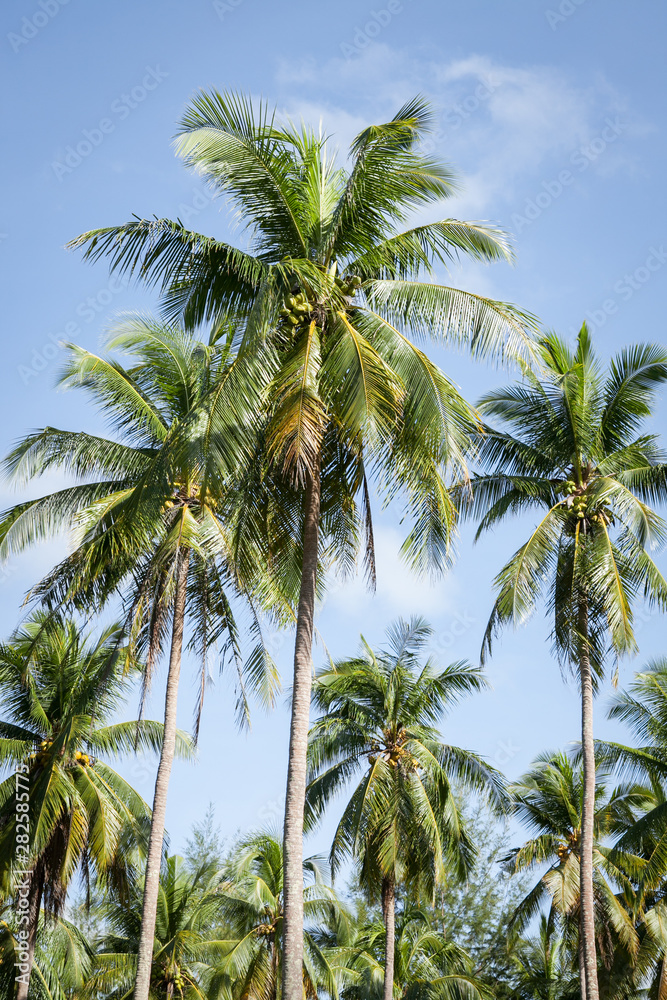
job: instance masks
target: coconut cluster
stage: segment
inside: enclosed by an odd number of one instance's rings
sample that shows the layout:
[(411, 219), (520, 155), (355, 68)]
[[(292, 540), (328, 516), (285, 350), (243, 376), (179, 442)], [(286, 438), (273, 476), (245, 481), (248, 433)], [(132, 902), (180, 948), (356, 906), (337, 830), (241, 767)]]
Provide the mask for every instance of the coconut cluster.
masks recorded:
[(282, 308), (280, 314), (283, 326), (289, 330), (294, 329), (300, 325), (310, 321), (311, 311), (311, 305), (305, 293), (301, 292), (295, 295), (291, 294), (286, 297)]
[(171, 984), (175, 990), (182, 994), (185, 986), (185, 981), (182, 975), (180, 967), (177, 964), (170, 967), (168, 965), (165, 969), (165, 978), (169, 984)]
[[(281, 326), (288, 333), (293, 333), (298, 328), (311, 322), (314, 317), (314, 305), (303, 291), (287, 294), (279, 313)], [(362, 279), (357, 274), (343, 277), (335, 277), (335, 284), (344, 297), (349, 298), (354, 296), (362, 283)]]
[(361, 278), (357, 275), (353, 275), (346, 277), (339, 277), (335, 279), (335, 283), (345, 296), (352, 297), (357, 291), (361, 285)]
[(578, 521), (586, 520), (591, 523), (604, 524), (612, 524), (614, 519), (613, 513), (609, 507), (599, 506), (594, 510), (590, 510), (589, 498), (586, 493), (579, 493), (580, 487), (572, 480), (566, 480), (558, 490), (566, 495), (565, 505), (575, 516)]
[(54, 742), (50, 740), (45, 740), (40, 743), (37, 751), (30, 754), (29, 759), (41, 765), (45, 764), (48, 760), (50, 755), (50, 750)]

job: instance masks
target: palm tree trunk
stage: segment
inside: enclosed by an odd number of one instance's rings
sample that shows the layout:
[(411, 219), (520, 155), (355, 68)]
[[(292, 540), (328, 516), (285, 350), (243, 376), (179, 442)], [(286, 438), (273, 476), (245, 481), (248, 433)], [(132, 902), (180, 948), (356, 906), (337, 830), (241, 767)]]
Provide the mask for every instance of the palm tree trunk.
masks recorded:
[(659, 980), (657, 996), (657, 1000), (666, 1000), (667, 996), (667, 955), (663, 955), (661, 963), (661, 970)]
[(395, 956), (395, 884), (393, 879), (384, 877), (382, 884), (382, 909), (385, 928), (385, 964), (383, 994), (383, 1000), (392, 1000), (393, 996)]
[(580, 993), (582, 1000), (585, 1000), (586, 994), (586, 979), (585, 970), (584, 947), (584, 940), (582, 922), (581, 905), (580, 908), (579, 916), (578, 947), (579, 980), (580, 984)]
[(302, 1000), (303, 994), (303, 827), (307, 771), (307, 750), (312, 680), (312, 648), (316, 592), (321, 494), (320, 457), (319, 454), (306, 489), (302, 572), (296, 629), (291, 723), (284, 823), (283, 864), (283, 889), (284, 897), (282, 995), (283, 1000)]
[(42, 898), (44, 885), (44, 873), (42, 863), (38, 861), (29, 880), (29, 903), (28, 907), (27, 948), (26, 961), (20, 963), (17, 970), (17, 987), (16, 1000), (27, 1000), (30, 980), (34, 959)]
[(181, 551), (177, 559), (171, 647), (165, 701), (163, 738), (154, 794), (149, 843), (146, 865), (141, 927), (139, 941), (134, 996), (134, 1000), (148, 1000), (149, 995), (162, 854), (164, 837), (168, 786), (174, 757), (177, 725), (177, 702), (182, 653), (187, 589), (188, 554)]
[(582, 596), (579, 602), (578, 625), (580, 641), (580, 670), (582, 725), (583, 782), (582, 824), (580, 850), (580, 888), (581, 930), (586, 986), (585, 1000), (599, 1000), (595, 935), (593, 876), (593, 853), (596, 780), (593, 731), (593, 691), (590, 658), (588, 644), (588, 602), (586, 596)]

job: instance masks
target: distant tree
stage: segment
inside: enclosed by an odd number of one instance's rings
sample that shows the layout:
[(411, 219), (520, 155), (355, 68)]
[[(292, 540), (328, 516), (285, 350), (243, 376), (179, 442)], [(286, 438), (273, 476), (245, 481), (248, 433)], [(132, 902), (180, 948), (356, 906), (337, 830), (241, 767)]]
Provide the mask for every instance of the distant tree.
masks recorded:
[(524, 874), (508, 875), (501, 862), (508, 851), (510, 843), (508, 831), (489, 815), (480, 803), (466, 806), (465, 801), (462, 811), (466, 828), (477, 849), (477, 856), (464, 879), (456, 879), (453, 874), (447, 871), (443, 884), (437, 888), (434, 905), (431, 909), (433, 925), (440, 928), (444, 938), (453, 941), (464, 949), (471, 957), (476, 974), (490, 985), (508, 974), (511, 965), (508, 944), (508, 929), (512, 914), (529, 888), (529, 876)]
[(388, 630), (388, 647), (376, 653), (362, 640), (361, 655), (337, 662), (317, 673), (313, 699), (322, 716), (311, 729), (309, 745), (310, 770), (307, 803), (309, 823), (317, 821), (327, 807), (353, 780), (357, 781), (335, 833), (330, 855), (335, 870), (346, 857), (356, 862), (360, 884), (371, 901), (381, 900), (385, 932), (385, 971), (384, 1000), (392, 999), (396, 894), (401, 890), (429, 900), (446, 878), (449, 865), (461, 874), (471, 866), (475, 851), (463, 824), (452, 783), (479, 793), (500, 813), (504, 806), (504, 781), (499, 773), (476, 754), (444, 743), (437, 724), (461, 696), (483, 689), (485, 682), (479, 668), (457, 662), (440, 670), (431, 658), (421, 659), (433, 631), (422, 618), (400, 620)]
[(203, 819), (194, 823), (190, 835), (187, 839), (184, 854), (185, 863), (193, 871), (216, 867), (221, 870), (225, 855), (225, 841), (221, 834), (220, 827), (215, 821), (215, 805), (211, 802)]
[[(74, 621), (37, 612), (0, 647), (0, 695), (3, 717), (0, 723), (0, 765), (11, 774), (0, 783), (0, 876), (4, 895), (15, 897), (27, 871), (27, 947), (17, 986), (17, 1000), (27, 999), (42, 907), (52, 917), (62, 916), (68, 891), (78, 875), (95, 876), (104, 883), (125, 886), (128, 874), (128, 858), (123, 848), (130, 829), (133, 842), (145, 844), (151, 810), (130, 784), (107, 763), (109, 758), (143, 749), (159, 751), (163, 734), (162, 724), (148, 721), (121, 723), (112, 721), (140, 668), (128, 656), (121, 627), (111, 624), (97, 636), (83, 633)], [(175, 735), (177, 750), (188, 752), (189, 742), (179, 731)], [(18, 816), (26, 818), (19, 828)]]
[(524, 380), (487, 394), (478, 404), (483, 416), (501, 421), (500, 428), (487, 427), (480, 441), (480, 458), (487, 472), (473, 478), (471, 512), (481, 517), (479, 534), (518, 514), (542, 512), (526, 541), (499, 572), (495, 580), (497, 596), (485, 635), (482, 658), (490, 652), (492, 638), (507, 625), (525, 622), (543, 597), (553, 621), (554, 648), (560, 659), (576, 669), (580, 686), (584, 775), (581, 850), (582, 961), (585, 967), (585, 1000), (598, 1000), (594, 886), (595, 766), (593, 727), (593, 697), (597, 679), (603, 674), (607, 657), (636, 651), (632, 606), (642, 598), (663, 610), (667, 610), (667, 583), (648, 552), (666, 541), (667, 524), (651, 506), (667, 501), (667, 465), (656, 435), (647, 434), (643, 425), (652, 414), (656, 393), (667, 380), (667, 351), (659, 345), (647, 344), (627, 347), (603, 369), (584, 323), (573, 351), (554, 333), (542, 339), (539, 363), (533, 371), (524, 366)]

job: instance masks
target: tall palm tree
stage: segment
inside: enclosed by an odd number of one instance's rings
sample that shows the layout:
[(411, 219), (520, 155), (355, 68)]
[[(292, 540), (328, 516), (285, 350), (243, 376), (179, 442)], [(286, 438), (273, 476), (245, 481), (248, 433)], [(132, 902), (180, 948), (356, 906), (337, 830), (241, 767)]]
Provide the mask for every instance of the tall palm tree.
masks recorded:
[[(558, 927), (566, 942), (582, 957), (580, 866), (582, 843), (583, 774), (581, 765), (574, 763), (566, 754), (545, 752), (537, 757), (529, 771), (510, 787), (514, 814), (534, 836), (502, 859), (510, 873), (543, 869), (540, 877), (516, 909), (510, 921), (510, 934), (514, 941), (547, 904), (549, 926)], [(622, 855), (609, 844), (628, 828), (645, 809), (651, 798), (650, 789), (634, 784), (608, 788), (608, 773), (598, 768), (595, 799), (593, 868), (596, 928), (600, 940), (606, 940), (608, 928), (615, 934), (631, 960), (637, 956), (638, 944), (634, 923), (625, 905), (624, 892), (631, 888), (627, 867), (634, 867), (634, 858), (626, 853)], [(585, 992), (584, 963), (580, 960), (579, 971), (582, 996)]]
[(346, 856), (357, 861), (360, 883), (371, 899), (381, 899), (385, 933), (384, 1000), (393, 1000), (394, 980), (396, 889), (403, 886), (432, 897), (436, 886), (443, 881), (448, 862), (464, 872), (475, 851), (466, 834), (451, 785), (452, 780), (485, 796), (499, 813), (504, 809), (504, 782), (499, 773), (476, 754), (443, 743), (436, 727), (445, 713), (461, 696), (483, 689), (485, 683), (479, 668), (458, 662), (440, 670), (431, 659), (419, 660), (433, 633), (423, 619), (399, 620), (388, 632), (388, 648), (376, 653), (362, 640), (362, 653), (355, 658), (339, 661), (317, 674), (313, 702), (323, 715), (311, 729), (309, 744), (310, 770), (307, 803), (311, 823), (320, 817), (331, 800), (358, 775), (360, 779), (353, 792), (334, 835), (330, 858), (334, 871)]
[(523, 381), (484, 396), (479, 405), (483, 415), (503, 421), (504, 429), (488, 429), (480, 445), (481, 460), (489, 472), (474, 478), (472, 513), (482, 516), (478, 535), (509, 516), (540, 509), (547, 512), (495, 579), (497, 597), (484, 638), (483, 656), (490, 652), (492, 637), (507, 624), (526, 621), (543, 595), (552, 618), (554, 647), (558, 656), (578, 669), (581, 695), (584, 790), (581, 839), (581, 893), (583, 948), (587, 1000), (598, 1000), (593, 891), (595, 772), (592, 712), (595, 678), (602, 675), (607, 648), (618, 655), (635, 650), (632, 604), (640, 595), (662, 609), (667, 608), (667, 584), (646, 550), (660, 545), (665, 537), (665, 523), (649, 505), (667, 498), (667, 469), (655, 435), (642, 433), (642, 425), (651, 414), (655, 394), (667, 378), (667, 352), (659, 346), (641, 345), (624, 349), (603, 371), (584, 323), (573, 352), (554, 333), (545, 337), (540, 345), (541, 367), (533, 371), (525, 369)]
[[(205, 344), (180, 329), (139, 316), (129, 316), (114, 329), (107, 348), (129, 354), (132, 363), (125, 367), (118, 361), (71, 345), (62, 381), (65, 386), (83, 388), (112, 423), (117, 440), (47, 427), (23, 439), (5, 462), (13, 478), (23, 483), (55, 467), (84, 481), (11, 509), (0, 519), (0, 556), (19, 551), (58, 530), (74, 531), (74, 550), (33, 592), (53, 607), (69, 601), (82, 608), (98, 608), (119, 591), (125, 593), (128, 630), (135, 646), (145, 654), (147, 686), (163, 646), (169, 645), (163, 738), (156, 780), (146, 872), (138, 978), (145, 986), (150, 971), (169, 780), (175, 752), (178, 685), (187, 619), (190, 624), (190, 644), (203, 658), (197, 723), (205, 684), (207, 651), (220, 641), (241, 674), (239, 709), (243, 716), (247, 707), (244, 693), (246, 684), (270, 703), (277, 683), (275, 669), (259, 643), (244, 662), (230, 598), (244, 590), (226, 534), (225, 517), (229, 498), (238, 482), (236, 471), (247, 446), (244, 431), (251, 421), (252, 379), (240, 376), (231, 333), (220, 323)], [(250, 626), (259, 634), (259, 626), (250, 603)], [(211, 399), (219, 406), (212, 434)], [(256, 539), (257, 566), (265, 565)], [(239, 392), (239, 379), (248, 386)]]
[[(362, 534), (373, 579), (369, 478), (387, 497), (404, 497), (413, 525), (403, 550), (412, 563), (443, 569), (448, 559), (455, 512), (445, 486), (445, 471), (462, 465), (473, 417), (453, 385), (409, 339), (429, 335), (446, 344), (463, 344), (476, 356), (512, 357), (530, 352), (534, 320), (510, 306), (426, 280), (437, 263), (446, 266), (461, 254), (488, 262), (512, 257), (505, 235), (490, 226), (447, 219), (403, 228), (414, 213), (452, 194), (452, 172), (421, 153), (418, 145), (432, 124), (429, 108), (421, 98), (409, 102), (387, 123), (368, 127), (352, 142), (350, 170), (339, 166), (322, 133), (278, 119), (272, 110), (241, 95), (213, 93), (196, 96), (180, 123), (179, 153), (237, 210), (250, 236), (246, 250), (186, 229), (178, 220), (143, 219), (82, 234), (72, 245), (84, 247), (87, 259), (109, 258), (112, 269), (135, 275), (161, 289), (166, 313), (191, 325), (232, 314), (245, 329), (241, 353), (264, 359), (267, 423), (264, 440), (274, 467), (294, 485), (300, 500), (302, 552), (296, 626), (292, 710), (285, 813), (285, 934), (284, 993), (286, 1000), (300, 1000), (302, 959), (302, 842), (312, 665), (312, 647), (319, 555), (337, 552), (347, 567)], [(147, 1000), (145, 985), (136, 1000)]]
[[(216, 946), (218, 958), (212, 984), (230, 982), (235, 1000), (252, 997), (274, 1000), (279, 996), (284, 951), (282, 928), (284, 913), (283, 851), (280, 838), (270, 831), (248, 834), (236, 844), (222, 872), (222, 881), (219, 888), (220, 912), (226, 936)], [(322, 989), (333, 998), (336, 994), (336, 984), (332, 970), (313, 933), (321, 922), (333, 920), (340, 916), (340, 908), (336, 895), (327, 883), (321, 860), (314, 857), (303, 860), (304, 943), (303, 984), (304, 996), (315, 1000)]]
[[(0, 783), (0, 866), (3, 893), (27, 900), (28, 906), (19, 910), (27, 933), (25, 958), (20, 965), (17, 1000), (26, 1000), (32, 968), (41, 908), (57, 917), (62, 913), (69, 887), (77, 872), (122, 886), (128, 871), (123, 846), (128, 826), (135, 840), (143, 843), (150, 816), (148, 806), (124, 779), (105, 762), (107, 757), (144, 748), (158, 750), (164, 728), (157, 722), (110, 723), (138, 671), (121, 645), (124, 635), (118, 625), (109, 626), (96, 637), (83, 634), (74, 622), (40, 612), (32, 616), (0, 649), (0, 690), (4, 717), (0, 722), (0, 764), (13, 772)], [(188, 752), (188, 741), (178, 733), (180, 751)]]

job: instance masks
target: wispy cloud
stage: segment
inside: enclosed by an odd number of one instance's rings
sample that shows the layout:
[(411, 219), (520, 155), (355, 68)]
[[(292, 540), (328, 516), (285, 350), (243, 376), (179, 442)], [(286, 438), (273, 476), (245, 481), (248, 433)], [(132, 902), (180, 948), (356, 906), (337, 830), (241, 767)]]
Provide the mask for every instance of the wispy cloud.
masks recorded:
[[(582, 80), (549, 66), (511, 66), (477, 54), (449, 62), (376, 43), (352, 60), (336, 58), (323, 63), (311, 60), (278, 64), (277, 81), (285, 95), (284, 104), (293, 115), (313, 121), (322, 116), (328, 131), (335, 131), (341, 148), (369, 121), (390, 115), (419, 89), (429, 96), (438, 110), (439, 124), (429, 143), (434, 152), (451, 161), (462, 173), (462, 192), (448, 203), (448, 211), (461, 217), (497, 217), (530, 191), (531, 180), (568, 164), (570, 158), (586, 150), (610, 120), (622, 123), (621, 139), (601, 157), (591, 157), (591, 173), (638, 169), (636, 150), (629, 140), (643, 137), (652, 127), (603, 76)], [(288, 96), (307, 87), (309, 100)]]

